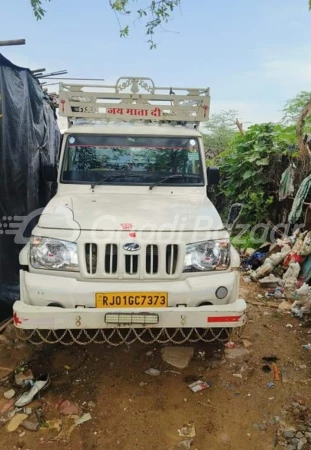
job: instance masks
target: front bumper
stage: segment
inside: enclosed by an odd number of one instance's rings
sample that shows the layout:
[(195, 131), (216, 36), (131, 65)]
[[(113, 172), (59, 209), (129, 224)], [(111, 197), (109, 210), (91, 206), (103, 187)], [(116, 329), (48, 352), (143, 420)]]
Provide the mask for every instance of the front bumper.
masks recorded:
[(135, 311), (131, 310), (134, 315), (148, 315), (146, 314), (158, 315), (158, 324), (114, 324), (106, 322), (107, 314), (129, 314), (129, 310), (106, 308), (108, 309), (83, 308), (79, 307), (73, 308), (44, 307), (28, 305), (20, 301), (15, 302), (13, 307), (14, 313), (14, 323), (17, 328), (26, 329), (51, 329), (55, 330), (64, 329), (95, 329), (120, 328), (235, 328), (244, 325), (246, 317), (245, 315), (246, 305), (244, 299), (238, 299), (233, 303), (225, 305), (212, 305), (200, 307), (182, 307), (152, 308), (152, 311), (140, 308), (135, 308)]
[[(14, 322), (16, 327), (24, 329), (81, 329), (116, 328), (212, 328), (232, 328), (242, 326), (245, 321), (246, 302), (238, 298), (239, 274), (235, 272), (218, 273), (197, 277), (190, 277), (183, 280), (155, 281), (137, 280), (129, 282), (105, 281), (80, 281), (76, 279), (21, 271), (20, 278), (21, 300), (14, 303)], [(95, 293), (100, 292), (117, 292), (115, 291), (146, 292), (168, 292), (169, 303), (167, 308), (109, 308), (99, 309), (95, 308)], [(149, 324), (127, 323), (109, 323), (107, 317), (111, 314), (120, 316), (131, 313), (139, 319), (150, 314), (157, 316), (156, 323)], [(228, 287), (228, 296), (221, 300), (217, 299), (215, 292), (220, 285)], [(204, 302), (209, 302), (213, 305), (199, 306)]]

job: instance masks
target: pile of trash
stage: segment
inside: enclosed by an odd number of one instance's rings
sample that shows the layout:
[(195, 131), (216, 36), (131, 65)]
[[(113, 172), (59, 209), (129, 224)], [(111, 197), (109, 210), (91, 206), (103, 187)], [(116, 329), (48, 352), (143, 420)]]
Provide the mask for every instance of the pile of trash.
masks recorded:
[[(26, 431), (36, 432), (42, 428), (56, 429), (57, 433), (54, 440), (66, 440), (68, 436), (75, 428), (92, 419), (90, 413), (76, 403), (62, 398), (57, 401), (54, 406), (54, 412), (58, 415), (58, 419), (47, 420), (45, 416), (45, 409), (49, 404), (41, 397), (50, 386), (51, 382), (49, 374), (41, 374), (35, 377), (29, 360), (23, 360), (18, 363), (13, 372), (0, 380), (0, 385), (8, 388), (3, 394), (3, 396), (6, 402), (0, 406), (0, 428), (5, 425), (8, 432), (11, 433), (17, 431), (20, 437), (24, 436)], [(69, 430), (65, 431), (65, 421), (64, 416), (69, 419)], [(88, 407), (92, 408), (94, 402), (89, 402)]]
[(279, 239), (274, 244), (266, 243), (257, 250), (251, 249), (247, 249), (242, 260), (241, 268), (246, 272), (245, 281), (250, 282), (257, 282), (262, 288), (266, 289), (265, 296), (274, 298), (282, 301), (287, 300), (290, 306), (289, 308), (297, 317), (302, 318), (311, 315), (311, 231), (302, 231), (298, 229), (294, 232), (292, 236)]

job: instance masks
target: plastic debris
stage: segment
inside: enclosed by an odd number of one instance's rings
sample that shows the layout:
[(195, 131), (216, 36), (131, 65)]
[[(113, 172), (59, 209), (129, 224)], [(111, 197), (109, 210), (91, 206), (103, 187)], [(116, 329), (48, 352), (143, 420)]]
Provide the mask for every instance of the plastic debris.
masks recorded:
[(144, 372), (148, 375), (153, 376), (159, 376), (161, 373), (161, 371), (157, 369), (151, 368), (148, 369)]
[(242, 379), (242, 374), (233, 374), (233, 378), (234, 377)]
[(262, 287), (267, 288), (277, 288), (280, 282), (280, 279), (276, 277), (272, 274), (270, 274), (270, 275), (266, 277), (259, 280), (259, 283)]
[(268, 381), (267, 386), (269, 389), (276, 387), (275, 386), (274, 382), (269, 382)]
[(210, 383), (202, 381), (203, 380), (199, 380), (192, 383), (187, 386), (194, 392), (194, 393), (199, 392), (208, 388), (211, 387)]
[(286, 328), (293, 328), (293, 325), (289, 323), (286, 325)]
[(306, 350), (311, 350), (311, 344), (310, 343), (308, 344), (301, 346)]
[(91, 416), (90, 413), (86, 413), (84, 414), (80, 417), (80, 418), (75, 421), (75, 426), (81, 425), (82, 424), (90, 420), (91, 420)]
[(279, 372), (278, 367), (276, 363), (272, 363), (273, 374), (274, 376), (274, 381), (278, 381), (280, 380), (279, 376)]
[(178, 430), (178, 435), (182, 437), (189, 438), (195, 437), (196, 436), (195, 427), (193, 424), (189, 423), (187, 425)]
[(230, 341), (226, 343), (225, 346), (227, 349), (232, 349), (236, 348), (236, 344), (232, 341)]
[(3, 395), (6, 399), (12, 399), (15, 395), (15, 390), (13, 389), (10, 390), (5, 392)]

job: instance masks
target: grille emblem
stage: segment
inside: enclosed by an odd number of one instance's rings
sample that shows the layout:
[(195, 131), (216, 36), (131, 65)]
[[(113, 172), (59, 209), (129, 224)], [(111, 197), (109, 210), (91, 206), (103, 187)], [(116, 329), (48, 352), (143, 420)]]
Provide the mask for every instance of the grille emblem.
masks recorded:
[(141, 248), (139, 244), (135, 243), (127, 243), (123, 245), (123, 249), (130, 252), (134, 252), (140, 250), (140, 248)]

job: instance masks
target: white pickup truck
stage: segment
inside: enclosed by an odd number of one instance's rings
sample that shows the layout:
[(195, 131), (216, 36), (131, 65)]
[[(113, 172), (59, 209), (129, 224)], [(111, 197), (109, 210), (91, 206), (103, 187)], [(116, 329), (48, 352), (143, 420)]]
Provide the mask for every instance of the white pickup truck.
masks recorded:
[(68, 118), (68, 130), (64, 133), (58, 167), (47, 165), (44, 169), (46, 179), (57, 181), (57, 193), (44, 210), (29, 242), (20, 252), (20, 300), (14, 304), (14, 322), (17, 328), (29, 330), (173, 329), (199, 329), (208, 330), (238, 327), (244, 325), (246, 304), (239, 296), (239, 255), (230, 243), (229, 235), (208, 195), (208, 187), (219, 182), (218, 168), (206, 168), (203, 140), (198, 128), (200, 122), (208, 120), (210, 100), (208, 89), (157, 88), (150, 78), (120, 78), (114, 86), (95, 86), (60, 84), (59, 114)]

